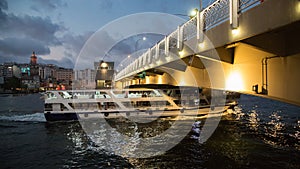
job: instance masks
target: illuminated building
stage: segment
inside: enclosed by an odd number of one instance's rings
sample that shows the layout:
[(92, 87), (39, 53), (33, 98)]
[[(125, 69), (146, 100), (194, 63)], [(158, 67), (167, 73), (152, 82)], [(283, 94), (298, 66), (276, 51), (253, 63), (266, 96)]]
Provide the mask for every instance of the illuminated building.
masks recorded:
[(100, 61), (101, 62), (96, 62), (94, 63), (96, 70), (96, 78), (95, 76), (96, 87), (97, 89), (102, 88), (108, 88), (112, 87), (112, 83), (114, 72), (115, 74), (114, 67), (114, 62), (110, 62)]

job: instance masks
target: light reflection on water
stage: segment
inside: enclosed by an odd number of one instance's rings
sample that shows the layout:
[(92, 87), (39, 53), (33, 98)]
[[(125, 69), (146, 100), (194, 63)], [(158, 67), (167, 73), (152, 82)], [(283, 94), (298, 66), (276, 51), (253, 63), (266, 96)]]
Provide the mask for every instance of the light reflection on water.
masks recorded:
[[(300, 157), (299, 140), (300, 122), (298, 113), (300, 108), (292, 106), (287, 108), (285, 104), (274, 107), (279, 103), (272, 101), (264, 100), (266, 104), (266, 108), (258, 103), (263, 101), (251, 96), (243, 96), (240, 101), (240, 105), (236, 107), (231, 115), (224, 116), (213, 136), (209, 140), (203, 144), (199, 144), (197, 140), (191, 138), (192, 132), (186, 137), (176, 146), (162, 155), (142, 159), (130, 158), (125, 159), (128, 163), (124, 163), (120, 166), (131, 166), (135, 168), (221, 168), (251, 168), (299, 168), (300, 164), (298, 160)], [(96, 152), (108, 155), (108, 160), (101, 164), (107, 167), (114, 167), (118, 161), (112, 153), (104, 150), (106, 145), (93, 145), (84, 132), (78, 133), (77, 129), (67, 135), (74, 144), (73, 151), (75, 158), (67, 162), (71, 166), (82, 166), (78, 163), (89, 163), (87, 166), (94, 165), (97, 160), (96, 155), (91, 157), (93, 161), (86, 161), (84, 157)], [(137, 146), (139, 146), (139, 140), (143, 137), (149, 137), (159, 134), (173, 123), (165, 119), (160, 119), (160, 124), (138, 128), (137, 124), (123, 120), (122, 123), (111, 123), (119, 133), (127, 135), (131, 139), (130, 144), (124, 145), (129, 147), (125, 153), (129, 154), (134, 153)], [(111, 137), (118, 138), (118, 136), (107, 133), (103, 127), (102, 129), (97, 130), (94, 136), (98, 136), (99, 142), (104, 141), (106, 137)], [(121, 142), (123, 140), (114, 140)]]
[(255, 133), (256, 136), (262, 139), (265, 143), (274, 147), (281, 148), (286, 148), (291, 147), (300, 150), (299, 126), (299, 122), (300, 108), (296, 106), (291, 105), (282, 103), (277, 101), (271, 100), (250, 96), (243, 96), (244, 98), (243, 102), (239, 106), (243, 113), (238, 118), (241, 123), (245, 123), (248, 127), (248, 132)]
[(248, 115), (249, 117), (248, 116), (249, 120), (249, 124), (248, 125), (251, 130), (258, 131), (259, 124), (260, 118), (259, 120), (258, 115), (255, 110), (252, 110), (250, 114)]

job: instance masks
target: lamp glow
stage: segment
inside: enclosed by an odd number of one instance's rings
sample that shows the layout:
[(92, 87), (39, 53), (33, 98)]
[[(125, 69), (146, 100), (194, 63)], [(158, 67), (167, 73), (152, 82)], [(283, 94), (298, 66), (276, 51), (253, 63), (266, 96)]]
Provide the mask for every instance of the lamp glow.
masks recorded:
[(106, 62), (102, 62), (100, 65), (101, 68), (107, 68), (108, 66), (108, 64)]
[(226, 90), (235, 91), (240, 91), (244, 90), (244, 86), (242, 77), (240, 73), (236, 71), (232, 72), (231, 73), (228, 77), (226, 81)]
[(190, 13), (190, 17), (193, 17), (197, 15), (198, 9), (194, 8), (196, 9), (193, 9)]
[(180, 52), (179, 50), (179, 55), (182, 57), (184, 55), (184, 51), (182, 49)]
[(296, 11), (299, 15), (300, 13), (300, 2), (298, 0), (296, 7)]
[(232, 34), (234, 35), (238, 35), (240, 31), (239, 29), (232, 29)]

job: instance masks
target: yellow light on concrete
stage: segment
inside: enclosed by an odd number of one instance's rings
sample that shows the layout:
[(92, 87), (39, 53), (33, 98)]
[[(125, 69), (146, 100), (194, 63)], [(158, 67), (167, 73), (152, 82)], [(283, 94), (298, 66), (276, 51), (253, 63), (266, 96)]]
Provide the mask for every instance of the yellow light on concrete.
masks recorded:
[(299, 15), (300, 13), (300, 1), (298, 1), (296, 7), (296, 11)]
[(150, 84), (150, 77), (148, 76), (145, 77), (145, 82), (146, 84)]
[(185, 54), (183, 50), (179, 51), (179, 54), (181, 57)]
[(236, 29), (232, 29), (232, 33), (233, 35), (237, 35), (241, 32), (240, 31), (237, 27)]
[(181, 86), (185, 86), (186, 84), (184, 80), (181, 80), (178, 85)]
[(132, 80), (131, 83), (133, 85), (137, 84), (136, 83), (135, 80)]
[(162, 84), (163, 81), (162, 76), (163, 75), (158, 75), (157, 84)]
[(128, 55), (128, 58), (132, 57), (130, 56), (132, 55)]
[(235, 91), (243, 91), (244, 89), (244, 85), (242, 77), (240, 73), (236, 71), (232, 71), (234, 72), (231, 72), (226, 81), (226, 90)]

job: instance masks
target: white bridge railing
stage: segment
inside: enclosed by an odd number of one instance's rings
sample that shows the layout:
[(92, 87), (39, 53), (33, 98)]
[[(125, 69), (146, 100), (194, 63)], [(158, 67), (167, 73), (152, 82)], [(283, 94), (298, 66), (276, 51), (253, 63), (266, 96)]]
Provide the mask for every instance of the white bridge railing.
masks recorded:
[(242, 13), (255, 6), (260, 4), (262, 0), (216, 0), (215, 2), (200, 12), (197, 13), (197, 15), (182, 25), (163, 39), (136, 59), (133, 62), (116, 74), (115, 81), (118, 81), (124, 78), (129, 77), (144, 70), (160, 66), (161, 65), (172, 61), (176, 58), (170, 57), (170, 51), (175, 49), (179, 51), (183, 49), (183, 43), (195, 37), (199, 43), (203, 42), (204, 38), (204, 32), (230, 19), (230, 23), (233, 29), (238, 28), (238, 14)]

